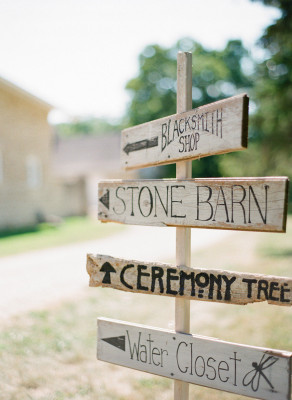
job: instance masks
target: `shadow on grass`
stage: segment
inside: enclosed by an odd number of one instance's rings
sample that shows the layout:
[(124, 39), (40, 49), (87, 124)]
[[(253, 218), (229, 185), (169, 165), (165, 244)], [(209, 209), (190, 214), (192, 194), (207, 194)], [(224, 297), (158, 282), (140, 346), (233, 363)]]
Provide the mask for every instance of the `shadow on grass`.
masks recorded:
[(21, 235), (25, 235), (29, 233), (37, 233), (46, 230), (50, 230), (55, 229), (59, 226), (53, 224), (47, 223), (42, 223), (34, 226), (31, 226), (14, 229), (0, 230), (0, 238), (6, 238)]

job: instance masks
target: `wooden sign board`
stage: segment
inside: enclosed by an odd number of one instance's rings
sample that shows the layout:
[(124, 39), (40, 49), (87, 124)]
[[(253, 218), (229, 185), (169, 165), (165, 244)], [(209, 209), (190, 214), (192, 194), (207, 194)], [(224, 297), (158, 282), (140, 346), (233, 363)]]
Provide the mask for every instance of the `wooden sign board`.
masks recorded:
[(101, 318), (98, 322), (98, 334), (97, 357), (100, 360), (166, 377), (259, 399), (274, 400), (284, 400), (290, 399), (291, 352), (287, 352), (230, 343), (211, 338), (180, 333), (133, 324), (127, 324), (120, 321)]
[(166, 264), (121, 259), (103, 255), (96, 255), (88, 254), (87, 259), (87, 271), (90, 276), (90, 287), (109, 287), (129, 292), (168, 296), (194, 300), (212, 301), (216, 302), (243, 305), (250, 303), (265, 301), (271, 304), (282, 306), (291, 306), (292, 300), (292, 278), (281, 277), (228, 271), (181, 267), (177, 267)]
[(121, 161), (124, 168), (129, 169), (171, 163), (183, 160), (195, 159), (211, 155), (224, 153), (241, 150), (247, 148), (248, 114), (248, 98), (246, 94), (242, 94), (197, 108), (187, 112), (173, 115), (136, 126), (123, 130), (122, 135)]
[(119, 180), (103, 181), (98, 184), (99, 207), (98, 218), (104, 222), (113, 221), (128, 224), (162, 226), (178, 226), (202, 228), (213, 228), (256, 231), (285, 232), (286, 224), (288, 188), (288, 177), (270, 177), (268, 178), (230, 178), (175, 180), (139, 180), (125, 181)]

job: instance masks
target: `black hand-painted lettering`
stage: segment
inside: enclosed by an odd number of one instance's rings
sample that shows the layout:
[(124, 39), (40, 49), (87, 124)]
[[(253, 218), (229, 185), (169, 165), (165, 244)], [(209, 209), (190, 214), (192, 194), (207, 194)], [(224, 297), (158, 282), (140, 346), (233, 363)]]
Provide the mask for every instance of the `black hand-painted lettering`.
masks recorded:
[(206, 132), (209, 132), (208, 127), (208, 112), (206, 112), (205, 115), (206, 126), (205, 129)]
[(197, 115), (195, 113), (192, 117), (193, 126), (190, 128), (193, 130), (195, 130), (197, 125), (196, 122)]
[[(197, 356), (195, 360), (194, 366), (195, 368), (195, 372), (198, 377), (202, 377), (204, 376), (206, 367), (205, 366), (205, 361), (203, 357), (201, 356)], [(201, 364), (197, 365), (199, 359), (202, 359)], [(200, 375), (198, 370), (202, 370), (202, 372)]]
[(236, 386), (237, 386), (237, 362), (241, 362), (241, 359), (237, 359), (236, 355), (237, 353), (238, 352), (234, 352), (234, 357), (229, 357), (230, 360), (234, 360), (234, 381), (233, 385)]
[[(223, 116), (223, 111), (222, 109), (218, 110), (217, 108), (217, 112), (216, 129), (216, 136), (220, 136), (222, 139), (222, 132)], [(220, 129), (219, 127), (220, 124)]]
[(191, 130), (191, 127), (189, 122), (190, 118), (191, 117), (186, 117), (185, 120), (185, 131), (187, 131), (187, 129)]
[(262, 291), (265, 299), (266, 300), (268, 300), (269, 299), (268, 288), (269, 285), (267, 280), (259, 280), (258, 283), (258, 288), (257, 299), (261, 299), (261, 293)]
[(119, 215), (123, 214), (126, 210), (126, 205), (124, 199), (119, 196), (118, 191), (119, 193), (120, 189), (123, 189), (125, 192), (125, 187), (118, 186), (116, 190), (116, 198), (120, 200), (122, 203), (123, 207), (122, 211), (118, 212), (116, 209), (116, 207), (113, 207), (113, 212), (114, 210), (115, 214)]
[(179, 188), (185, 189), (185, 186), (183, 185), (172, 185), (171, 188), (171, 217), (176, 218), (184, 218), (187, 216), (185, 215), (178, 215), (173, 213), (173, 205), (174, 203), (178, 203), (182, 204), (182, 200), (174, 200), (173, 197), (174, 197), (173, 193), (173, 189), (181, 189)]
[(131, 212), (131, 216), (134, 216), (134, 189), (140, 190), (139, 189), (138, 187), (127, 187), (127, 190), (130, 190), (128, 189), (132, 190), (131, 197), (131, 208), (132, 206)]
[(209, 299), (213, 299), (214, 291), (214, 284), (218, 285), (217, 286), (217, 295), (216, 299), (218, 300), (222, 300), (222, 295), (221, 291), (222, 283), (222, 277), (219, 273), (216, 277), (214, 274), (210, 274), (210, 278), (209, 291), (208, 297)]
[(198, 144), (199, 139), (200, 141), (200, 136), (199, 132), (196, 132), (195, 135), (195, 140), (194, 138), (195, 144), (195, 150), (197, 150)]
[(179, 142), (182, 147), (180, 148), (179, 149), (179, 153), (185, 152), (184, 151), (184, 147), (185, 149), (184, 144), (184, 136), (182, 136), (179, 138)]
[(150, 273), (146, 272), (142, 272), (146, 270), (147, 270), (147, 266), (143, 265), (138, 265), (137, 268), (137, 290), (149, 291), (148, 290), (150, 289), (146, 286), (143, 286), (141, 282), (142, 277), (149, 277), (150, 275)]
[(137, 361), (141, 360), (139, 359), (140, 341), (142, 333), (142, 332), (137, 333), (139, 334), (138, 338), (138, 342), (136, 345), (136, 342), (133, 342), (133, 347), (132, 345), (130, 335), (128, 330), (126, 330), (128, 341), (129, 348), (130, 354), (131, 359), (133, 359), (135, 355)]
[(178, 293), (178, 291), (172, 289), (171, 286), (171, 282), (179, 280), (179, 277), (175, 274), (177, 274), (177, 270), (174, 268), (169, 268), (167, 269), (166, 284), (166, 293), (168, 294), (177, 295)]
[(190, 135), (186, 135), (184, 136), (185, 144), (185, 152), (190, 151)]
[(206, 288), (209, 284), (209, 275), (207, 273), (201, 272), (195, 276), (195, 281), (197, 286), (201, 288)]
[(195, 276), (194, 272), (189, 273), (189, 274), (183, 271), (180, 271), (180, 278), (179, 276), (180, 282), (179, 289), (179, 293), (181, 296), (184, 295), (185, 289), (185, 281), (187, 280), (191, 280), (191, 296), (195, 296), (195, 280), (194, 278)]
[(281, 285), (280, 297), (280, 301), (284, 303), (289, 303), (290, 301), (290, 300), (286, 298), (285, 300), (285, 293), (289, 293), (290, 292), (290, 288), (287, 289), (283, 288), (288, 286), (288, 284), (286, 283), (284, 283), (282, 287)]
[(179, 132), (178, 121), (176, 120), (174, 121), (173, 136), (173, 141), (174, 139), (174, 135), (176, 134), (178, 138), (179, 136)]
[(122, 270), (121, 271), (120, 276), (120, 280), (123, 285), (128, 288), (132, 290), (133, 288), (132, 286), (128, 284), (125, 280), (125, 273), (128, 269), (133, 268), (134, 268), (134, 265), (133, 264), (129, 264), (125, 266), (124, 266)]
[(202, 122), (202, 126), (201, 130), (204, 131), (204, 114), (199, 115), (197, 116), (198, 122), (198, 128), (196, 129), (200, 130), (200, 121)]
[(229, 279), (227, 276), (223, 275), (222, 276), (223, 280), (224, 280), (226, 285), (225, 294), (224, 300), (228, 301), (231, 300), (231, 285), (235, 282), (236, 278), (235, 276), (234, 276)]
[(211, 364), (210, 366), (211, 359), (215, 364), (216, 360), (212, 357), (209, 357), (207, 360), (207, 367), (211, 368), (213, 371), (213, 377), (210, 377), (208, 373), (206, 375), (207, 379), (211, 380), (215, 380), (216, 378), (216, 370)]
[(257, 282), (257, 280), (256, 279), (244, 278), (243, 277), (242, 282), (247, 283), (248, 287), (248, 291), (247, 296), (248, 298), (252, 298), (252, 284), (256, 284)]
[(164, 289), (163, 280), (162, 278), (164, 274), (164, 272), (163, 268), (156, 266), (154, 266), (150, 269), (152, 270), (151, 277), (152, 275), (151, 287), (151, 291), (154, 292), (155, 292), (155, 288), (156, 282), (157, 279), (159, 285), (160, 291), (160, 293), (164, 293)]
[[(213, 207), (211, 203), (210, 204), (210, 200), (212, 196), (212, 188), (208, 186), (197, 186), (197, 215), (196, 220), (203, 221), (208, 221), (212, 219), (213, 213)], [(202, 219), (200, 217), (200, 204), (204, 204), (204, 203), (209, 205), (210, 209), (210, 215), (208, 218)], [(200, 200), (200, 189), (203, 188), (207, 188), (208, 192), (208, 198), (205, 200)]]
[(167, 139), (166, 135), (167, 131), (167, 124), (165, 123), (162, 124), (161, 141), (161, 152), (163, 152), (167, 145)]
[[(217, 200), (215, 210), (214, 212), (212, 221), (216, 221), (216, 215), (218, 206), (224, 206), (226, 215), (226, 223), (229, 222), (228, 210), (226, 201), (224, 193), (222, 186), (219, 187), (219, 188)], [(222, 194), (223, 202), (224, 203), (219, 203), (220, 192)]]
[(227, 362), (225, 361), (220, 361), (218, 365), (218, 376), (220, 380), (220, 381), (225, 383), (229, 380), (229, 376), (224, 379), (221, 375), (221, 371), (225, 371), (228, 372), (229, 370), (229, 366)]
[(181, 345), (184, 344), (186, 348), (187, 347), (188, 347), (187, 343), (183, 341), (179, 343), (177, 347), (176, 356), (176, 360), (177, 366), (181, 373), (186, 373), (188, 371), (188, 367), (185, 367), (184, 370), (183, 370), (179, 361), (179, 353)]
[[(246, 224), (246, 217), (244, 205), (242, 203), (244, 200), (246, 196), (246, 192), (245, 188), (241, 185), (232, 185), (231, 192), (231, 199), (232, 197), (231, 204), (231, 223), (234, 223), (234, 218), (233, 220), (234, 212), (234, 204), (240, 204), (243, 214), (244, 224)], [(236, 187), (241, 188), (243, 192), (243, 194), (241, 200), (237, 201), (234, 200), (234, 188)]]
[(278, 287), (279, 283), (277, 282), (272, 282), (270, 283), (269, 292), (269, 300), (275, 301), (279, 301), (279, 297), (275, 297), (274, 294), (275, 291), (280, 291), (280, 288)]
[(152, 343), (155, 341), (151, 339), (151, 334), (148, 334), (149, 338), (146, 340), (149, 344), (149, 364), (152, 364)]
[(184, 119), (180, 119), (179, 122), (179, 132), (180, 134), (184, 133), (184, 129), (183, 126), (181, 130), (181, 123), (184, 123), (186, 121)]
[[(138, 204), (139, 210), (142, 216), (145, 217), (149, 217), (150, 213), (151, 214), (153, 207), (153, 197), (151, 191), (148, 186), (143, 186), (140, 190), (138, 198)], [(149, 196), (149, 200), (142, 202), (142, 204), (149, 204), (149, 208), (148, 213), (146, 213), (144, 214), (141, 207), (141, 198), (142, 194), (145, 189), (148, 191)]]
[(256, 196), (252, 187), (253, 186), (249, 186), (249, 217), (248, 222), (251, 223), (251, 193), (253, 197), (258, 210), (262, 220), (266, 225), (267, 221), (267, 216), (268, 212), (267, 207), (268, 189), (269, 187), (268, 185), (264, 185), (265, 191), (265, 211), (263, 216), (263, 214)]
[(169, 186), (166, 186), (166, 198), (165, 205), (164, 205), (159, 193), (159, 192), (156, 186), (154, 186), (154, 196), (155, 212), (154, 217), (157, 217), (157, 196), (159, 200), (162, 207), (164, 211), (166, 216), (168, 216), (168, 206), (169, 190)]

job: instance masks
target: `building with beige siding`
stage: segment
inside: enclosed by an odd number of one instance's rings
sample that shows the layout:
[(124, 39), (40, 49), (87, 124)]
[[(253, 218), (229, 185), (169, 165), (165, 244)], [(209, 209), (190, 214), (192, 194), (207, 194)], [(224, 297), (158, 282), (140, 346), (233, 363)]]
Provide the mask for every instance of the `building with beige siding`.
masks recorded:
[(120, 133), (91, 136), (80, 134), (73, 137), (63, 138), (58, 138), (48, 122), (48, 114), (54, 107), (4, 79), (0, 77), (0, 231), (35, 225), (39, 222), (55, 220), (59, 217), (88, 214), (97, 217), (97, 183), (99, 179), (128, 178), (136, 178), (136, 172), (125, 172), (120, 169)]
[(17, 227), (33, 225), (48, 218), (53, 215), (63, 216), (81, 214), (86, 213), (86, 199), (82, 180), (77, 179), (67, 182), (52, 173), (52, 155), (54, 147), (54, 139), (52, 128), (48, 123), (48, 114), (52, 106), (0, 77), (0, 230), (12, 229)]

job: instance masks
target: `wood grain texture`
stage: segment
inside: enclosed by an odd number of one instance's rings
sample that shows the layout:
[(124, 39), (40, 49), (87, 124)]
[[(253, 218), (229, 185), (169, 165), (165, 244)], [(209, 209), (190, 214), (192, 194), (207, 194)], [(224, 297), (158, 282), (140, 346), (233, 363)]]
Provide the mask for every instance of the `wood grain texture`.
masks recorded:
[(98, 319), (98, 333), (97, 358), (100, 360), (170, 378), (255, 398), (269, 400), (290, 400), (291, 360), (292, 353), (278, 350), (236, 344), (202, 336), (186, 334), (108, 319)]
[(178, 161), (190, 159), (196, 159), (210, 155), (219, 154), (246, 149), (248, 132), (248, 103), (249, 99), (246, 94), (242, 94), (181, 113), (176, 114), (126, 129), (122, 131), (121, 152), (121, 164), (126, 169), (131, 169), (171, 163)]
[(98, 212), (98, 218), (103, 222), (112, 221), (128, 224), (162, 226), (177, 226), (205, 228), (243, 230), (252, 231), (285, 232), (286, 228), (288, 188), (288, 177), (267, 177), (265, 178), (228, 178), (176, 180), (165, 180), (101, 181), (98, 186), (99, 207)]
[(222, 303), (244, 305), (250, 303), (266, 301), (270, 304), (281, 306), (292, 306), (292, 278), (258, 274), (229, 271), (218, 269), (212, 269), (192, 268), (159, 263), (122, 259), (109, 256), (87, 254), (87, 271), (90, 277), (89, 287), (108, 287), (129, 292), (176, 297), (185, 299), (217, 302)]
[[(188, 52), (179, 52), (177, 56), (177, 114), (191, 110), (192, 106), (192, 54)], [(176, 227), (176, 264), (179, 265), (190, 266), (191, 258), (191, 229), (187, 227)], [(182, 298), (175, 298), (175, 330), (179, 332), (190, 333), (190, 301)], [(187, 179), (192, 178), (192, 160), (188, 161), (181, 161), (176, 164), (176, 179)], [(189, 396), (189, 385), (184, 382), (175, 380), (174, 385), (174, 400), (188, 400)]]

